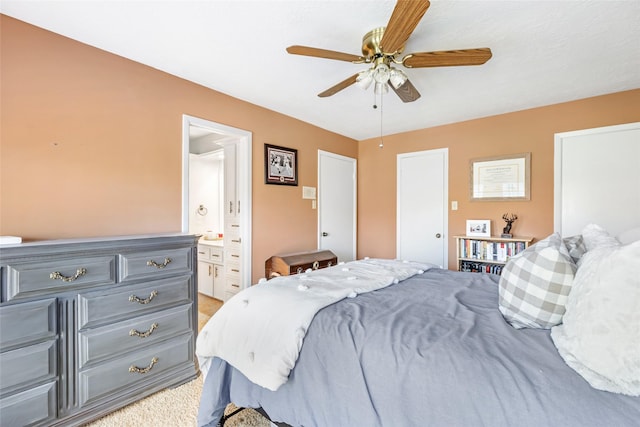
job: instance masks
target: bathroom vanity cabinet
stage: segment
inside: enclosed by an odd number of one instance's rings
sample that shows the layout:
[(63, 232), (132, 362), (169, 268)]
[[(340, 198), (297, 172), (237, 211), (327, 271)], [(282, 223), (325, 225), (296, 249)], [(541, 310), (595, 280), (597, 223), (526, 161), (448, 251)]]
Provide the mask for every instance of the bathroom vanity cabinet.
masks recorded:
[(201, 239), (198, 245), (198, 291), (203, 294), (221, 300), (225, 300), (225, 282), (224, 259), (224, 248), (221, 240), (209, 241)]
[(81, 425), (167, 387), (174, 387), (195, 378), (199, 373), (195, 360), (195, 343), (197, 332), (197, 280), (196, 276), (197, 236), (176, 234), (111, 238), (36, 242), (0, 247), (0, 426)]

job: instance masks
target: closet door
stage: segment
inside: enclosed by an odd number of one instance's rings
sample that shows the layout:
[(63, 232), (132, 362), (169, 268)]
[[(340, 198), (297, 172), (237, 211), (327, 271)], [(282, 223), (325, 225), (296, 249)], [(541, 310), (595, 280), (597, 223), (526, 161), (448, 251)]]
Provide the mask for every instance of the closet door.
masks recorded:
[(447, 237), (448, 223), (447, 214), (448, 182), (447, 175), (448, 149), (439, 149), (411, 153), (401, 154), (397, 156), (397, 228), (396, 232), (397, 240), (397, 258), (408, 260), (427, 262), (446, 268), (448, 264), (447, 246)]
[(640, 122), (622, 125), (555, 134), (555, 139), (554, 228), (564, 236), (580, 234), (583, 228), (591, 222), (603, 227), (613, 236), (632, 228), (640, 226)]
[(329, 152), (318, 150), (318, 181), (319, 185), (318, 198), (318, 250), (331, 250), (337, 257), (339, 262), (348, 262), (356, 259), (357, 207), (357, 163), (355, 159)]

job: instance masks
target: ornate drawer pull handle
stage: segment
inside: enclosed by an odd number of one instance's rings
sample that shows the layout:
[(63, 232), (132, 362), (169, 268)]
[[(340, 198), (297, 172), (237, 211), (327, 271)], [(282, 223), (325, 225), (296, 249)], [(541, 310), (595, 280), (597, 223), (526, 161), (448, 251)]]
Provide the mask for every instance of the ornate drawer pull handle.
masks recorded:
[(132, 329), (129, 331), (129, 335), (132, 336), (137, 336), (141, 338), (145, 338), (150, 336), (153, 332), (154, 330), (158, 328), (158, 324), (157, 323), (153, 323), (150, 328), (150, 329), (145, 332), (140, 332), (136, 329)]
[(137, 367), (133, 365), (132, 364), (129, 368), (129, 373), (134, 373), (145, 374), (149, 372), (158, 361), (158, 357), (153, 357), (148, 367), (142, 368)]
[(168, 264), (172, 262), (171, 258), (167, 258), (169, 257), (165, 258), (163, 263), (161, 264), (158, 263), (152, 260), (147, 261), (147, 266), (152, 266), (160, 269), (165, 268)]
[(157, 290), (153, 290), (147, 299), (142, 299), (135, 295), (131, 295), (129, 298), (130, 303), (131, 302), (136, 302), (140, 304), (146, 304), (150, 303), (153, 299), (155, 297), (159, 294)]
[(65, 282), (70, 282), (74, 281), (80, 277), (85, 275), (87, 271), (85, 268), (79, 268), (81, 269), (77, 269), (75, 275), (71, 276), (65, 276), (61, 274), (61, 273), (57, 271), (50, 274), (50, 278), (54, 280), (61, 280)]

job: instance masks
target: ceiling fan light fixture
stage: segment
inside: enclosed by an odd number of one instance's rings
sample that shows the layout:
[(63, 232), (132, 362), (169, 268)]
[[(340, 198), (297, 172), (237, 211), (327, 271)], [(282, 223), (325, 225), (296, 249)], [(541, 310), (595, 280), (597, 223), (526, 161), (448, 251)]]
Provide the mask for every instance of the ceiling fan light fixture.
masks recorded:
[(373, 79), (378, 83), (385, 83), (389, 80), (390, 74), (390, 68), (387, 64), (381, 63), (377, 65), (373, 71)]
[(373, 81), (373, 70), (369, 69), (364, 71), (359, 72), (356, 78), (356, 85), (365, 90), (369, 88), (369, 87)]
[(375, 85), (374, 89), (374, 93), (377, 95), (381, 94), (385, 94), (389, 92), (389, 87), (387, 83), (385, 82), (376, 82)]
[(390, 72), (389, 82), (392, 84), (395, 89), (397, 89), (403, 85), (407, 80), (408, 78), (406, 75), (403, 71), (398, 69), (392, 68)]

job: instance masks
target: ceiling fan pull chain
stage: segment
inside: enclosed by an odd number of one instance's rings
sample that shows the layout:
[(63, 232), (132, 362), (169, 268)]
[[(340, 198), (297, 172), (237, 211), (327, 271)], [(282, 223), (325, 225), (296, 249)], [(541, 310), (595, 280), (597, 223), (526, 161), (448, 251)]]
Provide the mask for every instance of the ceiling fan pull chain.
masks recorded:
[(380, 139), (379, 148), (383, 148), (384, 144), (383, 139), (383, 91), (381, 91), (380, 94)]

